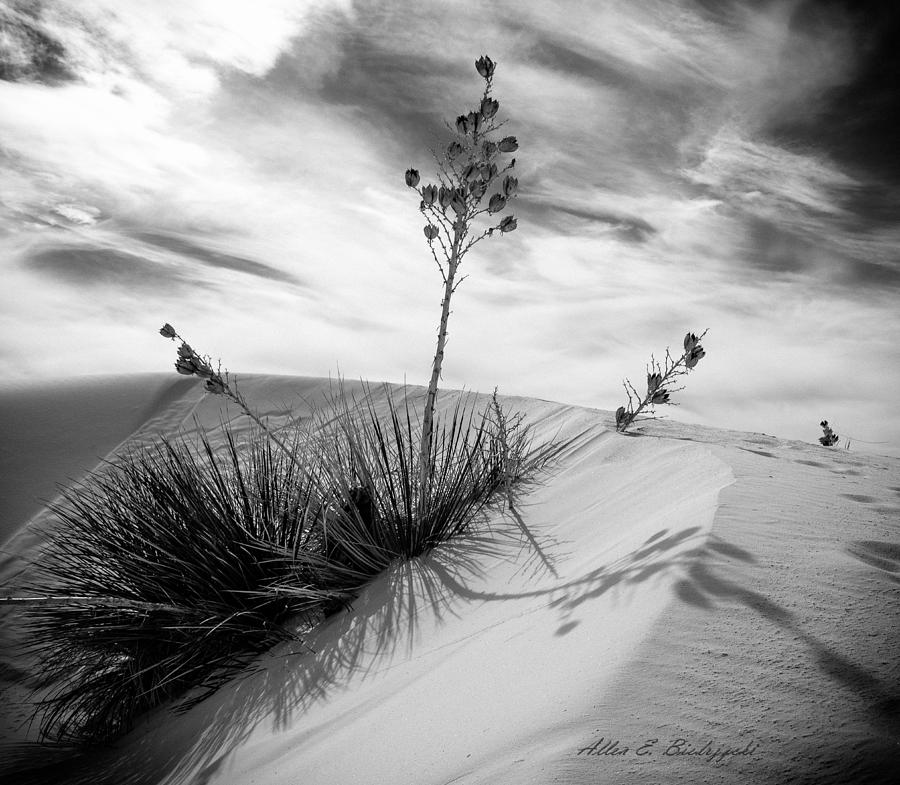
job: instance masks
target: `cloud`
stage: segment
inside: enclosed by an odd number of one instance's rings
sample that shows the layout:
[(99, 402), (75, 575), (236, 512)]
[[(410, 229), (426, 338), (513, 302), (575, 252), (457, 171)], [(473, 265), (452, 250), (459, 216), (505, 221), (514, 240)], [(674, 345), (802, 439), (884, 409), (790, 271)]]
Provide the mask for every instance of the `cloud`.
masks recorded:
[(896, 285), (900, 274), (900, 255), (896, 253), (897, 227), (878, 231), (878, 221), (863, 220), (856, 211), (866, 202), (857, 195), (866, 192), (866, 185), (843, 171), (822, 152), (799, 153), (782, 147), (741, 138), (733, 128), (727, 128), (711, 138), (700, 162), (682, 173), (689, 181), (704, 188), (711, 198), (718, 200), (733, 219), (741, 237), (741, 257), (754, 268), (775, 273), (799, 273), (812, 270), (831, 281), (866, 286)]
[(328, 9), (350, 14), (351, 4), (345, 0), (309, 0), (300, 4), (287, 0), (271, 0), (263, 4), (237, 0), (159, 0), (151, 5), (135, 0), (58, 0), (35, 5), (20, 3), (19, 9), (5, 12), (13, 20), (9, 36), (14, 53), (30, 54), (35, 68), (47, 61), (89, 84), (127, 87), (141, 81), (173, 97), (207, 95), (219, 87), (219, 72), (236, 71), (258, 75), (267, 72), (290, 40), (302, 32), (309, 19)]
[(791, 115), (776, 118), (771, 130), (791, 145), (815, 145), (855, 174), (883, 185), (897, 184), (900, 179), (900, 151), (895, 143), (896, 129), (900, 120), (900, 104), (897, 100), (897, 80), (900, 73), (900, 22), (895, 5), (877, 0), (857, 0), (859, 2), (799, 3), (791, 22), (791, 28), (798, 34), (805, 34), (808, 49), (817, 48), (818, 56), (808, 69), (839, 74), (827, 91), (820, 93), (812, 112), (809, 101), (801, 102)]
[(101, 285), (132, 290), (148, 290), (155, 291), (165, 288), (186, 286), (190, 281), (179, 271), (171, 268), (166, 268), (139, 256), (108, 248), (95, 248), (66, 245), (39, 249), (29, 254), (23, 262), (27, 269), (80, 288), (87, 288)]
[(683, 170), (684, 175), (693, 183), (707, 187), (716, 198), (741, 205), (746, 211), (761, 214), (777, 215), (783, 220), (792, 220), (800, 223), (806, 218), (824, 214), (833, 216), (841, 213), (840, 201), (843, 192), (858, 185), (857, 181), (829, 163), (821, 156), (797, 153), (785, 148), (742, 137), (737, 129), (724, 127), (707, 141), (700, 161), (695, 167)]
[(587, 232), (592, 225), (598, 225), (603, 230), (608, 230), (624, 242), (633, 242), (638, 243), (647, 241), (656, 231), (652, 225), (640, 217), (613, 213), (587, 205), (568, 205), (551, 202), (545, 202), (539, 199), (532, 199), (520, 203), (516, 206), (519, 213), (536, 223), (561, 231), (568, 232), (580, 229)]
[(157, 232), (141, 231), (134, 234), (135, 239), (167, 250), (210, 267), (236, 271), (270, 280), (298, 285), (304, 285), (296, 276), (263, 263), (247, 258), (212, 249), (191, 240)]
[(67, 65), (65, 47), (57, 38), (45, 31), (36, 17), (39, 9), (27, 3), (14, 3), (7, 7), (0, 7), (0, 75), (0, 81), (33, 81), (52, 85), (73, 79), (74, 75)]

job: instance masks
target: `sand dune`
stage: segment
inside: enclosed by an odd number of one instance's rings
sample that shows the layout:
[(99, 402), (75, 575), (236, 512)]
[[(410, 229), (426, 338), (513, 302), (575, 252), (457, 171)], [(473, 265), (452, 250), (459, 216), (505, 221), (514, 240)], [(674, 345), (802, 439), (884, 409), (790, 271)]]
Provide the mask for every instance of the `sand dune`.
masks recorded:
[[(579, 437), (523, 500), (520, 519), (496, 512), (473, 535), (390, 571), (370, 585), (349, 611), (320, 628), (307, 649), (282, 647), (261, 658), (259, 668), (184, 714), (158, 710), (113, 749), (64, 766), (68, 781), (124, 783), (547, 783), (890, 782), (900, 773), (900, 531), (900, 461), (748, 434), (655, 420), (630, 437), (613, 432), (610, 413), (523, 398), (507, 398), (506, 405), (525, 414), (539, 439)], [(25, 434), (29, 415), (44, 422), (48, 446), (71, 443), (44, 464), (40, 444), (32, 443), (18, 482), (4, 486), (4, 518), (17, 532), (7, 543), (0, 573), (7, 594), (39, 545), (32, 528), (49, 520), (43, 511), (26, 523), (39, 482), (78, 476), (130, 434), (134, 444), (185, 428), (217, 425), (222, 402), (181, 379), (144, 379), (135, 404), (47, 420), (45, 408), (64, 413), (73, 397), (48, 390), (17, 413), (15, 427)], [(306, 416), (328, 388), (325, 380), (249, 376), (241, 384), (246, 397), (275, 425)], [(135, 392), (134, 385), (107, 381), (80, 388), (91, 404)], [(86, 459), (84, 439), (94, 417), (103, 417), (103, 438)], [(8, 733), (21, 738), (24, 707), (6, 710)], [(12, 662), (7, 662), (9, 696), (22, 698)], [(527, 543), (521, 527), (539, 542), (550, 568)], [(445, 392), (440, 407), (451, 407), (460, 393)]]

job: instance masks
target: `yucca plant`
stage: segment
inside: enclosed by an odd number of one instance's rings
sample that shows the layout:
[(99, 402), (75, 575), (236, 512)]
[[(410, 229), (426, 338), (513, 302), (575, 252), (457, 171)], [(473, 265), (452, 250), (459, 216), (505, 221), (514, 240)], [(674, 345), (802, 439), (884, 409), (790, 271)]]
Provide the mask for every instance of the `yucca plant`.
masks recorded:
[[(167, 323), (160, 335), (179, 342), (176, 371), (204, 379), (207, 391), (235, 401), (257, 428), (244, 446), (227, 427), (223, 451), (203, 436), (199, 446), (164, 440), (150, 449), (125, 453), (103, 471), (64, 493), (30, 597), (18, 597), (28, 611), (34, 650), (42, 662), (44, 683), (54, 685), (39, 703), (42, 737), (77, 742), (110, 739), (127, 730), (138, 714), (200, 686), (200, 698), (258, 653), (293, 635), (284, 625), (300, 613), (314, 619), (337, 610), (394, 560), (414, 558), (467, 531), (499, 493), (512, 506), (513, 485), (540, 469), (561, 446), (552, 443), (532, 452), (528, 431), (519, 418), (506, 418), (497, 399), (480, 412), (472, 399), (460, 400), (443, 423), (436, 418), (436, 402), (452, 296), (462, 279), (458, 277), (460, 263), (475, 244), (497, 232), (504, 235), (516, 230), (516, 217), (498, 215), (517, 197), (518, 181), (512, 174), (517, 138), (499, 135), (498, 101), (491, 96), (495, 63), (485, 55), (474, 64), (486, 85), (476, 109), (456, 118), (455, 137), (436, 159), (436, 182), (420, 187), (418, 171), (407, 169), (405, 182), (419, 194), (425, 235), (445, 284), (438, 340), (422, 412), (406, 397), (400, 406), (388, 394), (385, 412), (367, 389), (361, 400), (349, 399), (342, 387), (331, 401), (331, 410), (315, 416), (310, 428), (289, 438), (274, 432), (241, 395), (229, 374), (193, 348)], [(474, 226), (485, 217), (489, 225), (478, 233)]]
[(498, 402), (479, 412), (471, 398), (460, 400), (436, 430), (429, 459), (427, 486), (419, 485), (420, 418), (407, 395), (399, 405), (388, 392), (385, 412), (367, 388), (361, 399), (352, 399), (342, 388), (331, 399), (331, 408), (317, 413), (306, 430), (293, 434), (288, 454), (259, 428), (242, 444), (228, 427), (219, 450), (204, 434), (197, 443), (164, 440), (149, 448), (128, 451), (96, 475), (64, 492), (28, 597), (17, 598), (25, 605), (33, 650), (41, 663), (40, 681), (51, 686), (38, 705), (42, 738), (81, 743), (109, 740), (128, 730), (140, 713), (191, 692), (191, 701), (202, 699), (263, 650), (297, 635), (298, 615), (311, 625), (338, 610), (393, 561), (422, 555), (441, 543), (466, 533), (487, 505), (543, 466), (556, 446), (528, 452), (527, 428), (517, 422), (515, 439), (497, 425)]
[(479, 412), (472, 398), (460, 398), (445, 421), (438, 421), (431, 443), (424, 486), (419, 480), (422, 422), (408, 395), (398, 404), (386, 390), (386, 412), (380, 412), (368, 388), (360, 399), (352, 399), (342, 389), (332, 397), (332, 408), (313, 432), (314, 452), (321, 457), (313, 481), (332, 502), (323, 517), (322, 536), (324, 552), (357, 573), (361, 582), (382, 571), (392, 560), (413, 558), (425, 553), (438, 544), (464, 534), (499, 491), (541, 467), (548, 450), (522, 454), (529, 442), (526, 437), (514, 442), (520, 453), (512, 456), (508, 444), (502, 445), (488, 408)]
[[(199, 685), (212, 690), (252, 656), (291, 636), (282, 623), (296, 614), (316, 608), (327, 595), (311, 568), (298, 572), (294, 553), (310, 535), (308, 511), (319, 503), (300, 469), (258, 431), (242, 447), (227, 428), (224, 450), (217, 453), (205, 435), (198, 444), (164, 441), (149, 449), (128, 452), (103, 470), (63, 493), (63, 501), (53, 506), (57, 519), (46, 533), (48, 544), (25, 602), (33, 649), (42, 663), (42, 680), (57, 685), (39, 703), (41, 737), (82, 742), (108, 739), (125, 732), (136, 715)], [(269, 589), (288, 575), (305, 578), (288, 597)]]

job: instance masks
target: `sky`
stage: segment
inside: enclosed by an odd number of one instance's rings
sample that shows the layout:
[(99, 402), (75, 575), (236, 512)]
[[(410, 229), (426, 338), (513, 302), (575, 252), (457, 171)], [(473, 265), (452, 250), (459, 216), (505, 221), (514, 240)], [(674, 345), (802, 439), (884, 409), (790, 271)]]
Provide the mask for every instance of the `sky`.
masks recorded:
[(900, 455), (900, 156), (895, 134), (900, 121), (900, 17), (896, 3), (696, 0), (591, 0), (560, 2), (417, 0), (0, 0), (0, 384), (72, 375), (174, 370), (174, 346), (157, 333), (164, 322), (233, 372), (328, 376), (427, 384), (436, 338), (443, 285), (423, 235), (417, 197), (403, 182), (408, 166), (434, 177), (432, 153), (453, 138), (443, 122), (475, 107), (484, 87), (473, 61), (485, 53), (498, 63), (493, 85), (505, 129), (517, 137), (517, 231), (483, 240), (465, 258), (450, 320), (442, 386), (541, 398), (610, 410), (624, 403), (623, 378), (642, 386), (648, 360), (680, 347), (685, 333), (706, 330), (706, 355), (660, 414), (684, 421), (816, 442), (825, 418), (851, 450)]

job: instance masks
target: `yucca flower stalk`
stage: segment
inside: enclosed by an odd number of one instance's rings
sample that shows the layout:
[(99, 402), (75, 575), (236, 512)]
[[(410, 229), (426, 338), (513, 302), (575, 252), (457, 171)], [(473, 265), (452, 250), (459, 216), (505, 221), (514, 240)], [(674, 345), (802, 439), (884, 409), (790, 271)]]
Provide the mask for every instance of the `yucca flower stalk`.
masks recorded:
[(684, 352), (677, 360), (673, 358), (668, 348), (662, 365), (651, 356), (651, 361), (647, 369), (647, 391), (642, 396), (628, 379), (623, 382), (628, 399), (627, 406), (620, 406), (615, 415), (617, 431), (624, 432), (644, 410), (653, 411), (654, 406), (662, 404), (671, 404), (670, 395), (683, 389), (683, 387), (671, 387), (671, 383), (677, 378), (685, 375), (691, 371), (706, 354), (700, 342), (709, 330), (705, 330), (699, 337), (692, 333), (687, 333), (683, 342)]
[(246, 400), (238, 389), (236, 377), (233, 381), (227, 369), (222, 373), (221, 360), (217, 364), (217, 369), (213, 370), (211, 357), (207, 355), (200, 355), (178, 334), (173, 326), (167, 323), (158, 331), (162, 336), (181, 343), (178, 348), (175, 368), (178, 373), (184, 375), (194, 375), (205, 380), (205, 389), (212, 394), (225, 396), (239, 405), (245, 414), (257, 425), (262, 428), (275, 444), (294, 460), (291, 452), (287, 446), (249, 406)]
[[(506, 234), (518, 228), (516, 218), (508, 214), (495, 224), (493, 216), (505, 209), (518, 194), (518, 181), (511, 173), (515, 166), (515, 158), (506, 160), (502, 157), (518, 149), (517, 137), (507, 135), (498, 139), (503, 123), (498, 121), (497, 114), (500, 104), (492, 95), (496, 62), (483, 55), (474, 65), (485, 82), (483, 94), (475, 109), (457, 117), (454, 127), (446, 125), (454, 137), (441, 153), (432, 151), (437, 167), (436, 182), (421, 186), (419, 171), (411, 167), (405, 172), (405, 181), (408, 187), (415, 189), (421, 198), (419, 208), (426, 220), (424, 234), (444, 284), (436, 348), (426, 395), (419, 454), (419, 483), (423, 490), (429, 481), (429, 462), (434, 434), (434, 413), (448, 330), (451, 297), (464, 278), (457, 278), (461, 261), (476, 243), (496, 232)], [(492, 224), (478, 234), (473, 231), (476, 221), (483, 216), (491, 218)]]

